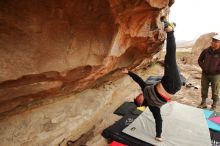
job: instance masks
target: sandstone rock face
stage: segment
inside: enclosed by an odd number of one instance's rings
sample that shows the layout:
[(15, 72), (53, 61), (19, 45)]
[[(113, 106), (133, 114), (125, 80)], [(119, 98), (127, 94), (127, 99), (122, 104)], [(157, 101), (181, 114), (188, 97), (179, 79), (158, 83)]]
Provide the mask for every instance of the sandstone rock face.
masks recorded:
[(83, 90), (94, 84), (95, 80), (110, 72), (122, 67), (136, 67), (146, 56), (150, 60), (152, 55), (159, 51), (164, 39), (164, 35), (160, 28), (161, 24), (158, 19), (162, 14), (160, 8), (164, 8), (168, 5), (169, 1), (151, 1), (137, 0), (128, 2), (122, 0), (118, 1), (114, 0), (109, 1), (105, 0), (85, 1), (70, 0), (60, 1), (56, 0), (42, 1), (29, 0), (15, 1), (10, 1), (4, 0), (0, 2), (0, 14), (1, 18), (0, 33), (0, 66), (1, 70), (0, 75), (0, 98), (0, 114), (15, 109), (19, 106), (31, 104), (51, 95), (62, 94)]
[[(74, 122), (71, 120), (86, 116), (80, 121), (82, 123), (95, 115), (95, 111), (93, 107), (87, 107), (91, 109), (90, 116), (84, 115), (77, 106), (75, 96), (71, 96), (68, 102), (66, 98), (73, 95), (85, 92), (98, 84), (97, 79), (101, 84), (102, 79), (123, 67), (135, 68), (141, 64), (144, 60), (149, 63), (152, 59), (154, 54), (161, 50), (165, 36), (162, 25), (160, 21), (160, 17), (167, 14), (167, 11), (174, 1), (172, 0), (133, 0), (129, 1), (121, 0), (62, 0), (64, 1), (56, 0), (39, 1), (33, 0), (21, 0), (17, 1), (9, 0), (0, 0), (0, 92), (0, 114), (1, 124), (8, 128), (10, 131), (1, 132), (0, 137), (1, 142), (4, 138), (4, 145), (38, 145), (45, 145), (49, 144), (56, 145), (65, 137), (70, 136), (73, 131), (80, 127), (75, 125), (68, 129), (68, 124)], [(57, 135), (49, 132), (58, 130), (60, 125), (64, 127)], [(17, 138), (9, 139), (11, 132), (16, 132)], [(71, 111), (59, 108), (59, 103), (64, 107), (70, 107)], [(52, 140), (57, 137), (62, 137), (55, 141)], [(15, 122), (14, 128), (9, 126)], [(69, 120), (63, 120), (69, 116)], [(11, 121), (6, 120), (7, 116)], [(64, 136), (62, 130), (66, 132)], [(58, 113), (51, 112), (56, 110)], [(22, 127), (23, 131), (19, 131)]]

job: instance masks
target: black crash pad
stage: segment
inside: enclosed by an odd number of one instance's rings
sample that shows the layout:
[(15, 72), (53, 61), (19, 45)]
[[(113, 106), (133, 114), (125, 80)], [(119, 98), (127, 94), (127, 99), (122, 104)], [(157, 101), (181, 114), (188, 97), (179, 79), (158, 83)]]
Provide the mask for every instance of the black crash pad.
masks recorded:
[(131, 123), (139, 116), (137, 115), (131, 114), (127, 114), (118, 121), (114, 123), (114, 124), (107, 128), (102, 132), (102, 136), (109, 140), (114, 141), (116, 141), (124, 144), (130, 146), (154, 146), (148, 143), (135, 138), (124, 133), (121, 131), (125, 128)]
[(216, 131), (210, 129), (210, 135), (212, 143), (213, 146), (219, 146), (220, 144), (220, 132)]
[[(147, 85), (152, 85), (157, 83), (160, 82), (163, 76), (149, 76), (145, 81)], [(180, 77), (182, 85), (185, 86), (186, 82), (186, 78), (182, 75), (180, 73)]]
[(114, 114), (120, 115), (121, 116), (125, 116), (123, 115), (130, 114), (139, 115), (143, 112), (139, 110), (138, 111), (137, 107), (134, 102), (125, 102), (113, 112), (115, 113)]

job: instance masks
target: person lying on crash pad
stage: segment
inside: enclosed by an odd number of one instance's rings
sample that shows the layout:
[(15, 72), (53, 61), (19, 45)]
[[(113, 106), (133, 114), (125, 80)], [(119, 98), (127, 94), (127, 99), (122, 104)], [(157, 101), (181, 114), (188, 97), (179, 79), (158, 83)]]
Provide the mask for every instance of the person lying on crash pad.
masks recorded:
[(148, 106), (153, 115), (154, 119), (155, 119), (156, 131), (156, 135), (155, 140), (159, 141), (163, 141), (162, 136), (161, 138), (162, 130), (162, 119), (160, 111), (160, 107), (170, 101), (175, 93), (181, 89), (181, 82), (180, 75), (176, 61), (176, 45), (174, 33), (174, 28), (175, 26), (168, 22), (169, 21), (164, 20), (165, 30), (167, 34), (166, 55), (165, 54), (164, 65), (164, 74), (160, 82), (154, 85), (147, 85), (142, 78), (141, 78), (136, 74), (132, 72), (127, 69), (122, 69), (122, 73), (127, 74), (141, 87), (142, 93), (137, 96), (134, 100), (135, 104), (138, 106)]

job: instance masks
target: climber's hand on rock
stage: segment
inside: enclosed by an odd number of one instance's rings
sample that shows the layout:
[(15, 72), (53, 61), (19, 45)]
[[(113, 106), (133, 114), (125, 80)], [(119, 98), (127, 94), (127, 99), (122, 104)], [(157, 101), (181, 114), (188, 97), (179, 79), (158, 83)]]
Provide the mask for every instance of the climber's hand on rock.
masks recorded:
[(122, 73), (127, 74), (128, 74), (128, 70), (129, 69), (125, 68), (121, 70)]

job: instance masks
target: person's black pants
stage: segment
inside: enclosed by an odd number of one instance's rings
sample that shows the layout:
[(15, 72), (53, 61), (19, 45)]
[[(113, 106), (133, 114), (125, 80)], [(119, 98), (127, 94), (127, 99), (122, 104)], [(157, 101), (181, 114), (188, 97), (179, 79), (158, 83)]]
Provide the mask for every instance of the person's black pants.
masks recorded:
[[(160, 112), (160, 108), (155, 106), (150, 106), (148, 105), (149, 108), (152, 113), (155, 120), (156, 130), (156, 135), (157, 137), (161, 137), (162, 129), (162, 118)], [(142, 90), (142, 92), (144, 92), (144, 88), (148, 85), (143, 81), (143, 79), (136, 74), (132, 72), (129, 71), (128, 74), (136, 83), (138, 83)]]
[(176, 44), (173, 30), (172, 32), (167, 32), (167, 38), (166, 53), (164, 63), (164, 75), (161, 81), (162, 84), (164, 88), (167, 92), (171, 94), (175, 94), (176, 92), (180, 90), (181, 86), (181, 81), (179, 72), (178, 67), (176, 61)]
[(155, 119), (156, 131), (156, 137), (161, 137), (162, 129), (162, 119), (160, 111), (160, 108), (155, 106), (148, 106), (153, 115), (154, 119)]

